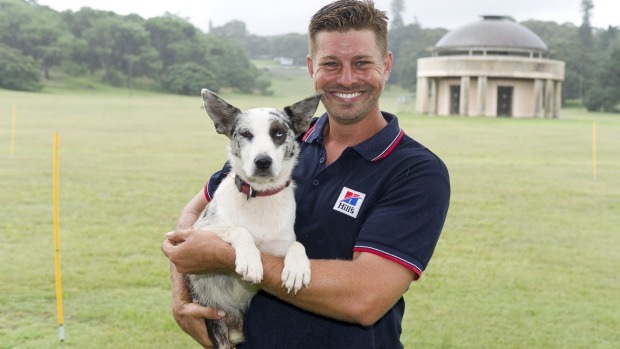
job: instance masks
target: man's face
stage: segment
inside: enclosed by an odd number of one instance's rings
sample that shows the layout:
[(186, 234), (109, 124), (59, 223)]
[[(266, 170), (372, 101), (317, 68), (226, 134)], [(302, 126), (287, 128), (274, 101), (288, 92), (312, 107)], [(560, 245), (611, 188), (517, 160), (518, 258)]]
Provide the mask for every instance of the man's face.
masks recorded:
[(314, 52), (307, 60), (309, 72), (313, 79), (315, 90), (324, 92), (323, 103), (330, 116), (340, 123), (353, 123), (362, 119), (372, 112), (379, 112), (378, 101), (390, 71), (392, 62), (392, 52), (382, 55), (376, 43), (375, 36), (371, 30), (352, 30), (344, 33), (338, 32), (321, 32), (316, 35)]

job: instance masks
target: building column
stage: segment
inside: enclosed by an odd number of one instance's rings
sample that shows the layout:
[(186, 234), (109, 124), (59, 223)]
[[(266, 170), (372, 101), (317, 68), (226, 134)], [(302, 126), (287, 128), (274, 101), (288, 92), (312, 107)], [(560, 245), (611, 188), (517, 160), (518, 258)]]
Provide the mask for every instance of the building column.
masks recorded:
[(478, 110), (478, 115), (482, 116), (486, 116), (486, 103), (487, 81), (487, 77), (485, 76), (479, 76), (478, 79), (478, 106), (477, 104)]
[(465, 116), (469, 115), (469, 102), (470, 80), (470, 76), (461, 77), (460, 94), (460, 98), (459, 103), (460, 107), (459, 110), (459, 114)]
[(534, 84), (534, 105), (533, 116), (537, 118), (540, 118), (543, 107), (544, 95), (544, 87), (543, 89), (544, 84), (543, 80), (539, 79), (535, 79)]
[(555, 118), (559, 118), (560, 114), (561, 107), (562, 101), (562, 81), (556, 81), (555, 84), (555, 112), (553, 116)]
[(438, 83), (438, 79), (436, 78), (431, 78), (430, 81), (430, 92), (428, 109), (428, 113), (432, 115), (437, 115), (437, 103)]
[(417, 79), (416, 92), (416, 112), (419, 114), (428, 114), (428, 102), (429, 98), (428, 93), (428, 78), (423, 77)]
[(553, 80), (549, 79), (547, 81), (546, 79), (545, 94), (545, 118), (552, 118), (555, 114), (555, 103), (556, 105), (555, 98), (554, 84)]

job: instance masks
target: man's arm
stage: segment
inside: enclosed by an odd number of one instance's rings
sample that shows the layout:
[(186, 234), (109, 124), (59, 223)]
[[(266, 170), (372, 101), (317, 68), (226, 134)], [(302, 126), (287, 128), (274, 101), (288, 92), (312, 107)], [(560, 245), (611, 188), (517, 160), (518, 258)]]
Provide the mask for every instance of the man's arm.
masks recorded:
[(202, 189), (201, 191), (197, 193), (183, 209), (178, 221), (177, 226), (178, 230), (188, 229), (192, 227), (208, 203), (208, 202)]
[[(184, 276), (177, 271), (174, 264), (170, 262), (170, 269), (172, 289), (172, 299), (173, 315), (179, 326), (205, 348), (212, 346), (208, 336), (205, 324), (205, 319), (218, 319), (226, 314), (215, 309), (203, 307), (193, 302), (188, 289)], [(188, 203), (181, 213), (177, 226), (178, 230), (191, 228), (198, 218), (201, 213), (208, 203), (202, 190)]]
[(394, 262), (370, 253), (355, 252), (352, 261), (336, 260), (311, 260), (312, 279), (308, 289), (302, 289), (297, 295), (289, 294), (281, 286), (280, 276), (283, 266), (283, 259), (273, 256), (263, 255), (263, 261), (265, 273), (264, 279), (260, 286), (265, 291), (281, 299), (305, 310), (339, 320), (369, 326), (379, 320), (400, 298), (407, 290), (415, 275), (412, 271)]
[[(412, 271), (394, 262), (369, 253), (355, 253), (351, 261), (337, 260), (311, 260), (312, 279), (308, 289), (303, 289), (296, 294), (289, 294), (282, 286), (281, 275), (284, 264), (284, 258), (262, 254), (264, 278), (259, 286), (265, 291), (283, 300), (308, 311), (336, 319), (368, 326), (380, 319), (398, 300), (407, 289), (416, 275)], [(181, 273), (202, 273), (216, 271), (235, 272), (235, 254), (231, 246), (223, 242), (213, 234), (190, 230), (173, 232), (161, 248)], [(194, 256), (189, 259), (183, 256)]]

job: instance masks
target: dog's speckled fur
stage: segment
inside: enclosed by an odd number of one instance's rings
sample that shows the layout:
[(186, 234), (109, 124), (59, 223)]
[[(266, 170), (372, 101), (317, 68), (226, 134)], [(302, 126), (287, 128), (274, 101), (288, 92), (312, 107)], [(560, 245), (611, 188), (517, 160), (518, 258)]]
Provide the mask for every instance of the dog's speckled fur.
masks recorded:
[[(307, 130), (312, 116), (316, 110), (321, 96), (317, 95), (303, 100), (281, 110), (269, 108), (259, 108), (242, 111), (226, 102), (213, 92), (203, 89), (202, 94), (207, 112), (213, 121), (217, 131), (230, 139), (228, 150), (232, 173), (222, 181), (208, 206), (193, 227), (214, 232), (236, 250), (236, 274), (216, 273), (200, 275), (188, 275), (190, 291), (195, 303), (223, 310), (228, 314), (223, 320), (207, 320), (209, 336), (216, 348), (224, 349), (243, 340), (242, 334), (237, 330), (251, 299), (259, 288), (255, 285), (263, 279), (263, 273), (260, 252), (284, 257), (285, 267), (282, 273), (282, 285), (289, 291), (297, 292), (304, 286), (308, 287), (310, 280), (310, 263), (301, 244), (296, 241), (294, 231), (295, 202), (294, 195), (294, 184), (286, 186), (297, 160), (299, 146), (295, 140), (296, 135)], [(285, 188), (276, 194), (251, 198), (240, 192), (235, 184), (235, 175), (258, 191), (267, 191), (279, 188)]]

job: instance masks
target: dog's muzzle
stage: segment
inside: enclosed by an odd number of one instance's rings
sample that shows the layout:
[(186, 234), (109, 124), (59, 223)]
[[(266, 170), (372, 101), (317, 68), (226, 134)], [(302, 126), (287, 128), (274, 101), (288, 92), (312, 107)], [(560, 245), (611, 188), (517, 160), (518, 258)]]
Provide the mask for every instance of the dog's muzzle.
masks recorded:
[(272, 162), (272, 158), (266, 155), (258, 155), (254, 161), (255, 167), (255, 175), (258, 176), (271, 176), (272, 174), (271, 168)]

